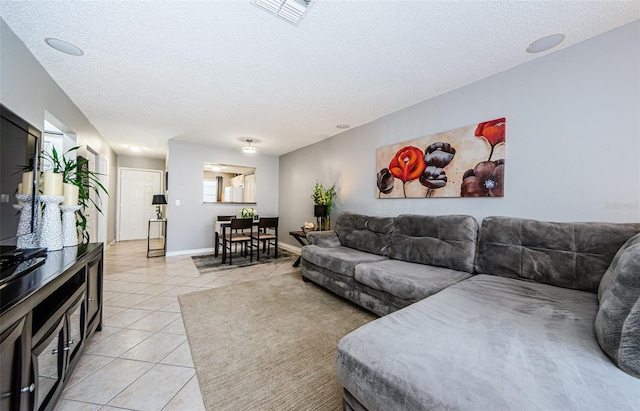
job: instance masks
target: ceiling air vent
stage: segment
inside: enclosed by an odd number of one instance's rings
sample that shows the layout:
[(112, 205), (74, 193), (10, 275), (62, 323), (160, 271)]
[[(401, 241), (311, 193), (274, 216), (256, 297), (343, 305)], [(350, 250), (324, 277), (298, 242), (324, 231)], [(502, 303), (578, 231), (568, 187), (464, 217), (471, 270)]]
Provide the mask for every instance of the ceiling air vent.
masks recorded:
[(254, 0), (253, 3), (257, 6), (267, 11), (296, 26), (298, 26), (303, 17), (314, 1), (315, 0)]

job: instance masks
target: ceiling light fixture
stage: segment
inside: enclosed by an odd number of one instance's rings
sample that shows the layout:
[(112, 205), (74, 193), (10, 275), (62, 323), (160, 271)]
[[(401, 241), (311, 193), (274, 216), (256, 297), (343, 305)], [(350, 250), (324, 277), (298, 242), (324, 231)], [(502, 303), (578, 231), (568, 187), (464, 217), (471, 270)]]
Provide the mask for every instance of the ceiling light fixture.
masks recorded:
[(558, 45), (565, 39), (565, 34), (558, 33), (554, 34), (540, 38), (531, 43), (526, 50), (529, 53), (537, 53), (541, 52), (546, 51)]
[(51, 38), (45, 38), (45, 42), (51, 47), (63, 53), (75, 56), (82, 56), (84, 53), (80, 48), (68, 42), (59, 39)]
[(340, 124), (336, 125), (336, 128), (341, 129), (346, 129), (350, 128), (350, 125), (346, 124)]
[(128, 148), (130, 151), (139, 152), (140, 152), (144, 150), (144, 147), (141, 146), (129, 145)]
[(296, 26), (298, 26), (300, 22), (315, 0), (253, 0), (252, 3), (257, 6), (267, 11)]
[(251, 144), (253, 141), (253, 139), (248, 139), (244, 140), (249, 144), (247, 145), (242, 148), (243, 152), (248, 153), (256, 153), (256, 148), (251, 146)]

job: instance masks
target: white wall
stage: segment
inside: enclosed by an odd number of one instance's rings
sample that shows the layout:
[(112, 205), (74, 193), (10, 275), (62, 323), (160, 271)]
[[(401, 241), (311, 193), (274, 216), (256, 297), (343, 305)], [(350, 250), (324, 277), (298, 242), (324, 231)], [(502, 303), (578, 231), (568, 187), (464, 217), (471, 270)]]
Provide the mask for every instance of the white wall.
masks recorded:
[[(557, 221), (585, 221), (640, 222), (640, 22), (636, 22), (454, 91), (423, 102), (321, 142), (284, 155), (280, 159), (280, 193), (281, 231), (298, 229), (304, 221), (313, 220), (312, 188), (317, 179), (326, 185), (337, 181), (338, 192), (335, 214), (346, 210), (365, 214), (392, 216), (402, 213), (434, 214), (468, 214), (480, 219), (494, 214)], [(507, 118), (505, 189), (505, 198), (376, 199), (376, 148), (390, 144), (501, 117)], [(283, 236), (282, 240), (294, 244), (292, 240)]]
[[(85, 116), (49, 75), (21, 41), (11, 30), (1, 18), (0, 20), (0, 102), (40, 130), (44, 130), (45, 116), (51, 115), (64, 124), (66, 128), (62, 131), (74, 133), (77, 137), (77, 144), (82, 146), (87, 145), (97, 152), (101, 158), (106, 159), (109, 163), (109, 181), (107, 189), (111, 195), (108, 200), (107, 231), (107, 243), (115, 239), (116, 157), (115, 153)], [(59, 128), (60, 124), (54, 124)]]
[[(218, 215), (239, 215), (240, 209), (246, 206), (239, 204), (202, 204), (203, 163), (207, 162), (252, 167), (256, 167), (256, 205), (246, 205), (256, 208), (260, 216), (277, 216), (279, 191), (278, 182), (279, 158), (275, 156), (243, 153), (240, 149), (236, 150), (193, 144), (170, 140), (168, 148), (168, 210), (167, 217), (168, 221), (167, 248), (168, 253), (174, 253), (213, 248), (214, 222)], [(180, 201), (181, 206), (176, 206), (176, 200)]]

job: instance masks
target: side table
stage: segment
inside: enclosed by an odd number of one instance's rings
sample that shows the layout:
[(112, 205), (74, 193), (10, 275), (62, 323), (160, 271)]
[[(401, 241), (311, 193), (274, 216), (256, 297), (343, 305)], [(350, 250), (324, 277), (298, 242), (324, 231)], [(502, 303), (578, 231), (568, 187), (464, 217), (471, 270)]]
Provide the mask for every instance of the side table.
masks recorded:
[[(154, 257), (160, 257), (166, 255), (166, 241), (167, 223), (167, 219), (150, 219), (148, 225), (148, 235), (147, 254), (147, 258)], [(159, 238), (162, 239), (163, 247), (151, 249), (151, 229), (152, 223), (160, 223), (160, 229)]]
[[(296, 239), (301, 246), (304, 246), (309, 244), (309, 243), (306, 239), (306, 233), (303, 231), (290, 231), (289, 234)], [(294, 263), (293, 262), (293, 267), (298, 267), (300, 263), (301, 259), (300, 255)]]

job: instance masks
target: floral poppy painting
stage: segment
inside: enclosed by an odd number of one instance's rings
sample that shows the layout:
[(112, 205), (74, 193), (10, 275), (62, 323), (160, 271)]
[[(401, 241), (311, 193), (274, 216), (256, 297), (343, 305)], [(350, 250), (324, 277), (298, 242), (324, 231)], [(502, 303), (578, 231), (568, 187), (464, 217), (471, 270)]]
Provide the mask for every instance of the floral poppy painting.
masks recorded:
[(505, 142), (506, 118), (499, 118), (436, 134), (394, 144), (377, 149), (377, 198), (420, 198), (443, 197), (504, 197)]

